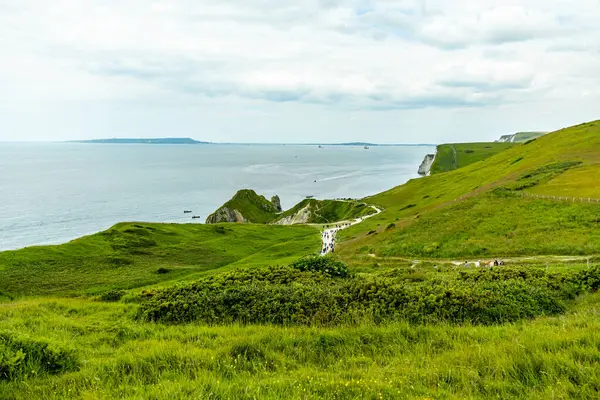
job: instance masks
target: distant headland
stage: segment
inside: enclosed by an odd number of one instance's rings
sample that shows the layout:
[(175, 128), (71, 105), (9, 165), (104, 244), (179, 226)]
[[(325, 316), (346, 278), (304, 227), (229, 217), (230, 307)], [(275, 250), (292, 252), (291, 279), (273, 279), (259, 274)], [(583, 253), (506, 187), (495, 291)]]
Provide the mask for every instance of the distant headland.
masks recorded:
[(71, 141), (71, 143), (105, 144), (184, 144), (188, 145), (209, 144), (209, 142), (196, 141), (190, 138), (114, 138), (110, 139), (105, 139), (83, 140)]

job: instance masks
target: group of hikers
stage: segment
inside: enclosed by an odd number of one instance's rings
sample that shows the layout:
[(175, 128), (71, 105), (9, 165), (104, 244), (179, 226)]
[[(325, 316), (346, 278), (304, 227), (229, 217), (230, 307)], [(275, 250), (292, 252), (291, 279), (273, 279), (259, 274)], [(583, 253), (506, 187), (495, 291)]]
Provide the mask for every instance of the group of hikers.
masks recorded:
[(345, 223), (341, 224), (336, 224), (333, 228), (329, 228), (329, 225), (323, 225), (324, 232), (322, 233), (323, 247), (320, 254), (325, 255), (330, 252), (333, 253), (335, 252), (335, 238), (338, 231), (345, 228), (346, 228), (352, 225), (349, 223)]
[[(475, 267), (488, 266), (486, 267), (499, 266), (504, 266), (505, 262), (501, 260), (487, 261), (482, 261), (480, 260), (473, 263)], [(469, 267), (471, 263), (465, 260), (464, 267), (468, 268)]]

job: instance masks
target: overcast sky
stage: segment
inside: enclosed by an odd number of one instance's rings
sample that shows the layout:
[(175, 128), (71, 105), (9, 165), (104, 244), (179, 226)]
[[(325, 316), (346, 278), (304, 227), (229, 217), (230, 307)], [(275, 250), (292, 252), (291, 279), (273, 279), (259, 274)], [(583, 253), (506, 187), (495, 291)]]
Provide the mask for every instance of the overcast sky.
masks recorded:
[(201, 140), (227, 142), (324, 142), (365, 141), (387, 143), (436, 143), (452, 141), (489, 140), (520, 130), (553, 130), (600, 117), (600, 0), (524, 0), (520, 1), (450, 0), (217, 0), (0, 0), (0, 140), (58, 140), (119, 137), (191, 137)]

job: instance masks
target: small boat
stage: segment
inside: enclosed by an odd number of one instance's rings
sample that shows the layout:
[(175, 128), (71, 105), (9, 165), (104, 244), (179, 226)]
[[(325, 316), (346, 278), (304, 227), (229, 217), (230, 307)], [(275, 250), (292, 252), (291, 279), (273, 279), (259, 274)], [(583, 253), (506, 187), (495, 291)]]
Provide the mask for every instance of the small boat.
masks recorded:
[(192, 219), (199, 219), (202, 217), (198, 216), (192, 216)]
[(323, 148), (323, 146), (319, 145), (318, 148)]
[(185, 215), (186, 214), (191, 213), (193, 212), (190, 210), (184, 210)]
[(368, 150), (369, 148), (370, 147), (365, 145), (364, 148), (364, 149)]

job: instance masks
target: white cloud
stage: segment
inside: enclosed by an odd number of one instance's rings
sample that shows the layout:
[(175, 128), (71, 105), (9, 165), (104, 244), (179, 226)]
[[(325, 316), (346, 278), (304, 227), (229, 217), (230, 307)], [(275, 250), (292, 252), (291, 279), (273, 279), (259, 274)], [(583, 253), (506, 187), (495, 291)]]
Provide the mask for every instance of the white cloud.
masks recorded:
[[(189, 126), (202, 125), (201, 139), (230, 141), (240, 137), (234, 126), (255, 141), (313, 141), (328, 134), (332, 140), (368, 138), (391, 142), (414, 141), (407, 132), (417, 126), (423, 131), (418, 141), (440, 141), (439, 128), (453, 135), (455, 125), (478, 121), (481, 115), (503, 120), (501, 129), (525, 129), (533, 115), (542, 115), (546, 106), (563, 110), (537, 122), (535, 129), (551, 129), (578, 122), (578, 118), (592, 119), (600, 101), (599, 87), (600, 53), (600, 6), (596, 0), (579, 0), (577, 6), (558, 0), (491, 1), (399, 0), (308, 0), (300, 3), (287, 0), (226, 0), (218, 2), (182, 0), (103, 0), (0, 0), (0, 120), (8, 121), (0, 132), (0, 140), (142, 135), (167, 135), (165, 126), (178, 133), (196, 132)], [(461, 135), (446, 140), (481, 139), (481, 129), (460, 129)], [(114, 127), (99, 119), (125, 120), (128, 114), (137, 119)], [(51, 123), (35, 125), (36, 118), (51, 111)], [(294, 124), (308, 131), (294, 137)], [(355, 121), (369, 121), (378, 131)], [(339, 123), (340, 130), (331, 128), (329, 121)], [(275, 125), (266, 127), (265, 114)], [(278, 112), (290, 119), (273, 118)], [(183, 109), (174, 113), (174, 104)], [(249, 115), (241, 110), (257, 110)], [(78, 111), (78, 118), (67, 118)]]

